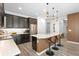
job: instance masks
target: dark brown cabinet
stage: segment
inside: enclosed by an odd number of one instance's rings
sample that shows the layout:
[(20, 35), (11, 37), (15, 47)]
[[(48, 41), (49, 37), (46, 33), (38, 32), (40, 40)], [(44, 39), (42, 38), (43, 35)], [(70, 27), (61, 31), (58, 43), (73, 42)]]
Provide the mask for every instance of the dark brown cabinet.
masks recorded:
[(37, 19), (33, 18), (29, 18), (30, 25), (31, 24), (37, 24)]
[(13, 17), (13, 28), (19, 28), (19, 23), (20, 25), (19, 20), (18, 18), (20, 17), (14, 16)]
[(26, 18), (18, 16), (7, 14), (5, 14), (6, 18), (6, 27), (9, 28), (29, 28), (29, 23), (28, 25), (29, 21), (28, 23), (29, 20)]
[(25, 24), (24, 26), (24, 18), (23, 17), (19, 17), (19, 24), (20, 22), (19, 26), (20, 28), (24, 28)]
[(30, 35), (28, 34), (17, 34), (19, 35), (14, 35), (12, 36), (16, 44), (20, 44), (25, 43), (30, 41)]
[(8, 14), (4, 15), (6, 16), (6, 28), (19, 28), (19, 17), (12, 15)]
[(28, 26), (30, 25), (27, 23), (29, 23), (27, 18), (21, 17), (19, 17), (19, 27), (22, 28), (30, 28)]
[(4, 4), (2, 3), (0, 3), (0, 27), (3, 27), (4, 25)]
[(78, 42), (79, 42), (79, 25), (78, 27), (79, 23), (79, 12), (77, 13), (69, 14), (68, 17), (68, 21), (67, 25), (68, 23), (67, 27), (68, 25), (67, 32), (67, 38), (69, 41)]
[(6, 15), (6, 27), (8, 28), (12, 28), (13, 26), (13, 16), (11, 15)]
[(28, 34), (22, 34), (21, 37), (21, 42), (24, 43), (31, 41), (29, 40), (30, 36), (29, 34)]
[(30, 34), (37, 34), (37, 19), (33, 18), (29, 18), (29, 24), (30, 30)]
[(4, 20), (2, 15), (0, 15), (0, 27), (3, 27), (4, 23)]
[(14, 40), (16, 44), (21, 44), (21, 36), (19, 35), (12, 35), (13, 39)]
[(0, 15), (3, 15), (4, 13), (4, 4), (2, 3), (0, 3)]
[(37, 50), (37, 38), (32, 36), (32, 47), (36, 52)]

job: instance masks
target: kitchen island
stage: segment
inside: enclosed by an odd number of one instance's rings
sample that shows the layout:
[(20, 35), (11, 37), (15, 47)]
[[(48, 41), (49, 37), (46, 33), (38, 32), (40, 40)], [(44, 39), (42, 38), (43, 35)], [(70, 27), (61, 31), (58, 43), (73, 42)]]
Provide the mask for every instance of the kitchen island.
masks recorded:
[(20, 54), (21, 53), (19, 49), (15, 43), (13, 39), (8, 39), (6, 40), (0, 40), (0, 56), (15, 56)]
[(48, 39), (51, 38), (53, 40), (52, 38), (55, 36), (59, 35), (59, 33), (55, 33), (51, 34), (41, 34), (31, 35), (32, 37), (32, 46), (33, 50), (34, 50), (38, 53), (40, 53), (46, 49), (48, 48), (49, 44), (49, 43)]

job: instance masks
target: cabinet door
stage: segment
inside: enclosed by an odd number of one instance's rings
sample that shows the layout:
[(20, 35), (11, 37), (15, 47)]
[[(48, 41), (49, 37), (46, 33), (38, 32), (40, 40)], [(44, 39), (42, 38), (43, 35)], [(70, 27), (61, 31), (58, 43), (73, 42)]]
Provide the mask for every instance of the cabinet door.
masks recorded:
[(4, 12), (4, 4), (2, 3), (0, 3), (0, 14), (3, 14)]
[(4, 25), (4, 16), (2, 15), (0, 15), (0, 27), (3, 27)]
[(16, 44), (21, 44), (21, 36), (19, 35), (14, 35), (12, 36), (14, 41), (15, 41)]
[(13, 28), (13, 16), (11, 15), (6, 15), (6, 27), (9, 28)]
[(29, 36), (30, 38), (29, 34), (22, 34), (21, 37), (21, 42), (23, 43), (31, 41), (29, 39)]
[(30, 24), (37, 24), (37, 19), (31, 18), (29, 18)]
[(0, 9), (2, 7), (2, 3), (0, 3)]
[(24, 21), (24, 28), (28, 28), (28, 21), (25, 17), (23, 21)]
[(18, 16), (13, 16), (13, 27), (15, 28), (19, 28), (19, 21)]
[(32, 36), (32, 47), (36, 52), (37, 50), (37, 38)]
[(16, 37), (16, 42), (17, 44), (21, 44), (22, 42), (21, 41), (21, 37), (22, 36), (18, 35)]
[(29, 28), (30, 23), (29, 25), (29, 19), (27, 18), (24, 19), (25, 25), (24, 27), (27, 28)]
[(24, 28), (24, 21), (23, 17), (19, 17), (19, 26), (20, 28)]
[(28, 23), (26, 18), (20, 17), (19, 18), (19, 27), (22, 28), (28, 28)]
[(3, 27), (4, 23), (4, 7), (3, 3), (0, 3), (0, 27)]
[(1, 28), (2, 17), (0, 15), (0, 26)]
[(29, 23), (30, 30), (30, 34), (37, 34), (37, 19), (29, 18), (29, 21), (30, 25)]

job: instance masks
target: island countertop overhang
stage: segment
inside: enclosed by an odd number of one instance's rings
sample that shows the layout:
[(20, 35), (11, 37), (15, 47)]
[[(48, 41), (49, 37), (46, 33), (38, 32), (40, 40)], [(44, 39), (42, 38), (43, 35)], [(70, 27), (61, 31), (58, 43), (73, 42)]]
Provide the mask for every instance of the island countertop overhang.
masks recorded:
[(30, 35), (39, 39), (43, 39), (52, 37), (53, 36), (59, 35), (61, 33), (55, 33), (51, 34), (40, 34)]

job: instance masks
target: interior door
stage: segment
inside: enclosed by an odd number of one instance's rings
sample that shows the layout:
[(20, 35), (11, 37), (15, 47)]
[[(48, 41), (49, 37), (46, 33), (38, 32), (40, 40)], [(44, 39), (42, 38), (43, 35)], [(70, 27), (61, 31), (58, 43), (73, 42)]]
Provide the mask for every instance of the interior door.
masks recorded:
[(70, 42), (71, 41), (75, 42), (79, 42), (79, 26), (78, 28), (79, 24), (79, 13), (76, 13), (68, 15), (68, 27), (67, 32), (68, 30), (67, 37)]
[(67, 31), (67, 39), (70, 41), (76, 41), (76, 37), (75, 26), (75, 20), (76, 22), (75, 18), (75, 14), (71, 14), (69, 15), (68, 16), (68, 23), (67, 28), (68, 26)]
[(75, 40), (73, 41), (78, 42), (79, 42), (79, 14), (78, 12), (75, 16), (75, 22), (74, 20), (75, 25), (74, 23), (75, 31)]

